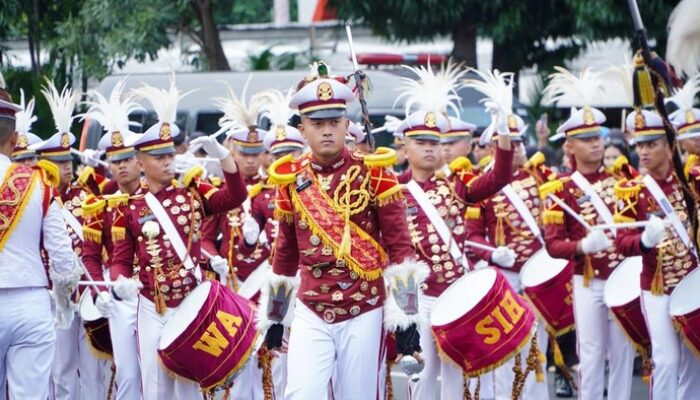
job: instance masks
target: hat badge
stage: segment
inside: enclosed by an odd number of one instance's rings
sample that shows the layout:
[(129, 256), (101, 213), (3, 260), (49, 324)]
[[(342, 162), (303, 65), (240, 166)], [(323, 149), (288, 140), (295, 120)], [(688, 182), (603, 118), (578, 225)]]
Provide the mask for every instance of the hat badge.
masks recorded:
[(125, 144), (124, 143), (123, 137), (119, 131), (117, 131), (112, 133), (112, 138), (111, 136), (112, 142), (112, 146), (115, 147), (121, 147)]
[(641, 111), (638, 111), (635, 116), (635, 129), (640, 130), (638, 129), (643, 129), (646, 125), (645, 117), (643, 115)]
[(334, 95), (333, 90), (330, 84), (326, 82), (323, 82), (318, 85), (317, 90), (317, 98), (322, 101), (327, 101), (332, 99)]
[(160, 129), (159, 134), (159, 138), (164, 141), (170, 140), (171, 138), (171, 129), (169, 124), (167, 123), (163, 123)]
[(258, 142), (258, 135), (257, 130), (254, 129), (256, 128), (252, 128), (248, 133), (246, 141), (251, 143)]
[(285, 139), (286, 139), (286, 131), (284, 127), (282, 126), (277, 126), (276, 130), (275, 131), (275, 140), (277, 141), (281, 141)]
[(68, 133), (67, 132), (63, 132), (60, 139), (60, 145), (62, 148), (66, 148), (70, 147), (70, 138)]
[(17, 147), (21, 148), (25, 148), (28, 147), (28, 139), (26, 135), (22, 134), (23, 135), (19, 135), (18, 140)]
[(595, 124), (595, 118), (590, 108), (586, 107), (584, 110), (583, 117), (585, 126), (586, 125), (591, 125)]
[(685, 114), (685, 117), (688, 124), (691, 124), (696, 122), (696, 119), (694, 114), (692, 110), (687, 110)]
[(428, 112), (425, 116), (424, 121), (424, 125), (429, 128), (433, 128), (437, 126), (437, 117), (435, 113), (433, 112)]

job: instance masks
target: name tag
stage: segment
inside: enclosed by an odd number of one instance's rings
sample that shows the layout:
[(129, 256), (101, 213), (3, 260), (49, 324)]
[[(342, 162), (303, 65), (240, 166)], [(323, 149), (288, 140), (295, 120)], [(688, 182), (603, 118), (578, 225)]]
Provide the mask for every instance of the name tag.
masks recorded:
[(302, 183), (297, 185), (296, 190), (298, 192), (300, 192), (305, 189), (309, 187), (312, 183), (311, 179), (303, 182)]
[(578, 205), (580, 205), (590, 200), (590, 196), (586, 195), (581, 197), (580, 197), (576, 200)]
[(418, 213), (418, 208), (416, 207), (409, 207), (406, 209), (406, 213), (410, 215), (414, 215)]
[(155, 215), (154, 214), (150, 214), (139, 218), (138, 221), (139, 225), (143, 225), (144, 223), (155, 219)]

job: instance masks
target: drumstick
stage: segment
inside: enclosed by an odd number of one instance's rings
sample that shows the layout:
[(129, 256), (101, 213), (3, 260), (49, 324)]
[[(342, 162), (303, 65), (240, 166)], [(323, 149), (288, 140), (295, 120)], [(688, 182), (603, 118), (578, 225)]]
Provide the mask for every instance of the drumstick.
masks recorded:
[(487, 251), (491, 251), (492, 252), (496, 250), (496, 248), (491, 246), (485, 245), (477, 242), (466, 240), (464, 240), (464, 245)]
[[(202, 254), (210, 260), (215, 257), (204, 249), (202, 247), (201, 250)], [(219, 278), (220, 283), (225, 285), (227, 281), (227, 277), (222, 275), (220, 275)]]
[(95, 287), (104, 286), (116, 286), (118, 282), (106, 281), (79, 281), (78, 284), (80, 286), (91, 286)]
[[(72, 153), (76, 155), (81, 156), (83, 155), (83, 152), (73, 148), (70, 149), (71, 153)], [(109, 167), (109, 164), (104, 161), (100, 160), (97, 160), (98, 164), (99, 164), (104, 167)]]
[(548, 197), (552, 200), (581, 224), (587, 229), (585, 230), (591, 230), (591, 226), (577, 213), (572, 209), (562, 200), (553, 194), (549, 194)]
[[(641, 228), (646, 227), (649, 223), (649, 221), (635, 221), (631, 222), (627, 222), (608, 224), (603, 224), (591, 226), (591, 229), (612, 229), (635, 228)], [(664, 225), (670, 225), (670, 221), (664, 220)]]

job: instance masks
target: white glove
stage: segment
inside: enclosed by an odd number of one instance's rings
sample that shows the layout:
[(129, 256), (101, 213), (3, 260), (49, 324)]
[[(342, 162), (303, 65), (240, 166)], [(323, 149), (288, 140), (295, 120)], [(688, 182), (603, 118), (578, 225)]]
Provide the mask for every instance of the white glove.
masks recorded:
[(93, 167), (96, 167), (100, 165), (100, 158), (104, 151), (99, 150), (87, 149), (81, 152), (80, 159), (82, 164)]
[(50, 293), (55, 305), (55, 311), (54, 322), (57, 328), (58, 329), (65, 330), (69, 328), (72, 323), (75, 314), (71, 304), (71, 300), (60, 288), (54, 287)]
[(112, 312), (114, 305), (114, 298), (110, 293), (106, 292), (100, 292), (97, 296), (95, 303), (96, 308), (103, 317), (108, 318), (112, 318)]
[(665, 238), (666, 234), (666, 229), (663, 220), (654, 215), (652, 215), (648, 222), (648, 224), (645, 228), (643, 232), (641, 237), (641, 241), (644, 247), (648, 249), (654, 248), (657, 245)]
[(491, 257), (491, 261), (495, 264), (502, 267), (509, 268), (513, 266), (516, 260), (516, 253), (511, 249), (505, 246), (499, 246), (492, 252)]
[(210, 263), (211, 267), (219, 276), (224, 277), (228, 276), (229, 272), (229, 266), (226, 260), (219, 256), (215, 256), (210, 259)]
[(112, 289), (114, 293), (119, 299), (124, 300), (128, 300), (135, 299), (137, 296), (139, 291), (143, 286), (140, 282), (127, 278), (123, 276), (119, 276), (116, 281)]
[(254, 245), (258, 240), (260, 233), (260, 228), (257, 222), (250, 216), (246, 216), (242, 227), (242, 231), (244, 238), (245, 242), (250, 246)]
[(217, 159), (222, 160), (229, 156), (230, 154), (229, 150), (217, 141), (214, 137), (209, 136), (205, 136), (194, 139), (190, 142), (190, 146), (201, 146), (208, 155)]
[(590, 232), (586, 237), (582, 239), (581, 244), (581, 249), (584, 254), (594, 254), (607, 249), (611, 247), (613, 243), (605, 234), (602, 230), (595, 229)]

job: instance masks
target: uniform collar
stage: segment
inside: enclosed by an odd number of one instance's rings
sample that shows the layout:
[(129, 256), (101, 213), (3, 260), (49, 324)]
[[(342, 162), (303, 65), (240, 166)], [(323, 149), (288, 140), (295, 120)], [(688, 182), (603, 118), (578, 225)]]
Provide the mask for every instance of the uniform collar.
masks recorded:
[(310, 159), (310, 165), (312, 169), (316, 172), (326, 173), (330, 173), (334, 172), (338, 170), (345, 165), (346, 161), (350, 154), (347, 148), (343, 148), (338, 158), (333, 162), (328, 165), (325, 165), (321, 163), (312, 155)]

